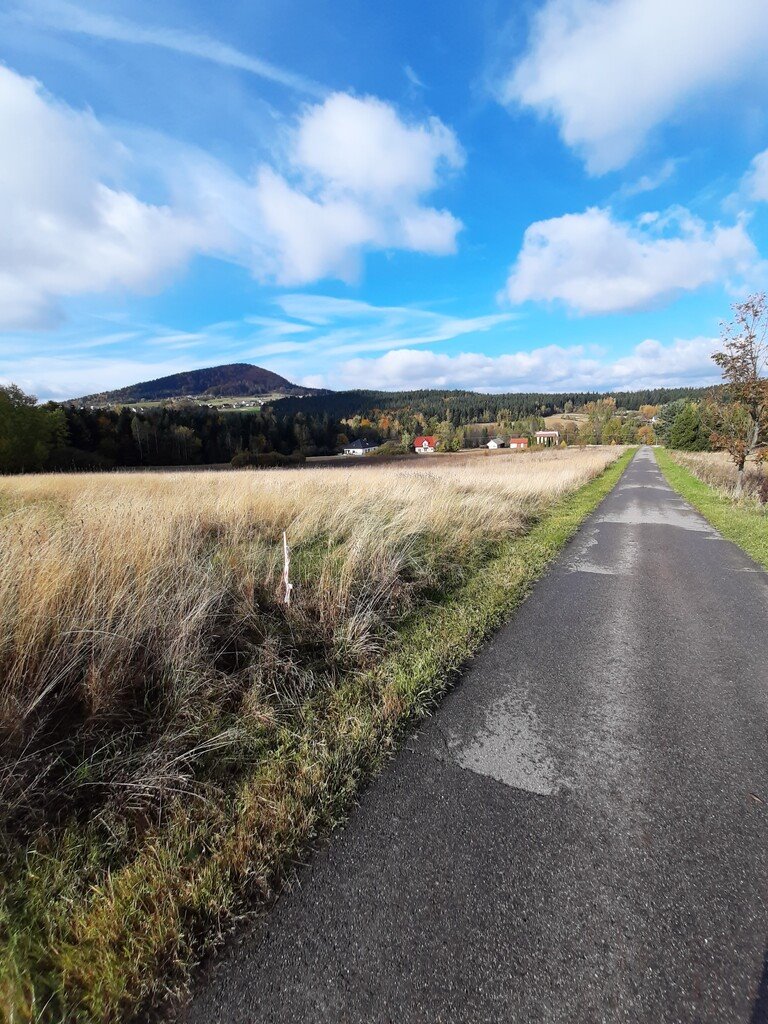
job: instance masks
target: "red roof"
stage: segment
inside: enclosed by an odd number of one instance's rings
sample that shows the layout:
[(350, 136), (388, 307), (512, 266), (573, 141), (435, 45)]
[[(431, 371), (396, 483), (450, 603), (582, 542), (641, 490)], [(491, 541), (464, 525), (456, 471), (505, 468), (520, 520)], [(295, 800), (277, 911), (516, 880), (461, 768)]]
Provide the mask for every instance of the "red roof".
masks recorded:
[(437, 439), (436, 436), (420, 436), (415, 438), (414, 447), (422, 447), (425, 441), (429, 447), (436, 447), (436, 443)]
[(514, 438), (514, 437), (509, 439), (509, 443), (512, 444), (518, 443), (523, 443), (528, 444), (528, 438)]

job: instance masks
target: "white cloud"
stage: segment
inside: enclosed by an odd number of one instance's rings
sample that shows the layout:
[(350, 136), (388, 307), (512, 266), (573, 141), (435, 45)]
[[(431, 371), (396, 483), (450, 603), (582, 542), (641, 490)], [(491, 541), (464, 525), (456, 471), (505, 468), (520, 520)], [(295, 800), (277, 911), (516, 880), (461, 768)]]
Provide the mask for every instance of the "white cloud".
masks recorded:
[(0, 324), (7, 326), (33, 323), (44, 324), (56, 316), (56, 297), (110, 289), (146, 289), (180, 265), (204, 241), (200, 224), (166, 207), (141, 202), (134, 194), (104, 183), (119, 174), (123, 155), (119, 146), (109, 138), (92, 115), (73, 111), (46, 96), (37, 83), (0, 66), (0, 139), (4, 140), (0, 169), (0, 207), (3, 211), (3, 229), (0, 233)]
[(357, 277), (363, 246), (380, 247), (386, 244), (383, 226), (363, 205), (349, 197), (315, 199), (289, 183), (270, 168), (263, 168), (259, 175), (254, 195), (265, 229), (272, 241), (264, 269), (282, 285), (302, 284), (325, 277), (335, 277), (348, 282)]
[(753, 201), (768, 202), (768, 148), (755, 156), (751, 162), (750, 167), (742, 182), (742, 191), (747, 198)]
[(351, 194), (374, 197), (380, 201), (399, 205), (404, 197), (411, 202), (436, 188), (442, 168), (461, 168), (464, 157), (454, 133), (434, 116), (422, 124), (407, 125), (391, 106), (373, 97), (361, 99), (337, 92), (322, 104), (310, 108), (302, 119), (296, 136), (294, 159), (303, 171), (317, 174), (322, 188), (329, 193)]
[(711, 355), (721, 345), (718, 338), (697, 337), (689, 340), (676, 340), (672, 345), (664, 346), (658, 340), (647, 339), (636, 346), (631, 353), (616, 360), (610, 366), (609, 375), (626, 387), (641, 387), (646, 384), (672, 386), (676, 384), (686, 385), (704, 385), (720, 381), (720, 372), (711, 360)]
[(558, 300), (579, 314), (597, 314), (634, 310), (651, 306), (682, 292), (749, 272), (757, 260), (757, 252), (741, 221), (730, 227), (708, 226), (684, 209), (674, 208), (664, 214), (655, 212), (642, 215), (633, 223), (617, 221), (609, 209), (591, 208), (580, 214), (571, 214), (534, 223), (525, 232), (522, 248), (511, 270), (505, 291), (511, 302)]
[[(75, 111), (45, 93), (39, 83), (0, 66), (0, 204), (5, 216), (0, 242), (0, 327), (45, 326), (58, 318), (62, 298), (86, 293), (155, 289), (198, 252), (243, 264), (258, 278), (296, 286), (332, 276), (349, 282), (358, 274), (363, 253), (376, 249), (401, 249), (436, 255), (454, 252), (460, 223), (450, 214), (424, 202), (446, 174), (461, 166), (462, 154), (453, 132), (435, 118), (413, 125), (406, 124), (393, 108), (372, 97), (361, 99), (339, 94), (304, 109), (288, 139), (288, 171), (284, 175), (264, 163), (246, 180), (207, 154), (168, 139), (132, 132), (130, 147), (111, 135), (91, 113)], [(128, 172), (160, 181), (168, 196), (165, 204), (147, 203), (124, 184)]]
[(336, 92), (323, 103), (306, 109), (289, 141), (289, 160), (294, 183), (270, 169), (262, 169), (257, 187), (260, 210), (272, 242), (273, 258), (269, 269), (280, 284), (299, 284), (330, 275), (349, 282), (357, 276), (362, 252), (372, 248), (396, 248), (436, 255), (453, 254), (461, 224), (451, 213), (423, 204), (423, 198), (435, 189), (447, 174), (463, 166), (463, 153), (454, 133), (435, 117), (417, 125), (406, 124), (392, 107), (373, 97), (360, 98)]
[[(391, 313), (402, 313), (408, 316), (418, 316), (421, 311), (416, 307), (380, 307), (361, 300), (314, 294), (290, 293), (276, 297), (275, 302), (287, 315), (314, 325), (325, 326), (332, 324), (335, 320), (356, 318), (366, 320)], [(433, 314), (423, 311), (428, 317)]]
[(666, 346), (655, 340), (644, 340), (627, 355), (618, 359), (598, 358), (587, 353), (582, 346), (548, 346), (524, 352), (494, 356), (470, 352), (453, 355), (410, 349), (389, 352), (375, 359), (353, 359), (341, 366), (338, 383), (347, 387), (380, 387), (384, 389), (460, 388), (484, 392), (529, 391), (614, 390), (676, 385), (701, 386), (716, 382), (719, 373), (710, 358), (718, 343), (716, 339), (701, 337), (689, 340), (677, 340)]
[(248, 72), (275, 83), (303, 93), (320, 96), (328, 91), (305, 77), (243, 52), (234, 47), (209, 36), (191, 33), (184, 30), (142, 24), (128, 19), (86, 9), (64, 0), (27, 0), (27, 3), (17, 9), (16, 16), (30, 20), (38, 27), (42, 25), (64, 32), (86, 35), (93, 38), (161, 48)]
[(530, 43), (519, 62), (498, 88), (502, 102), (522, 104), (557, 122), (564, 142), (583, 154), (590, 172), (601, 173), (624, 166), (642, 147), (649, 133), (691, 101), (700, 98), (715, 87), (764, 78), (768, 46), (768, 6), (761, 0), (585, 0), (547, 0), (533, 19)]

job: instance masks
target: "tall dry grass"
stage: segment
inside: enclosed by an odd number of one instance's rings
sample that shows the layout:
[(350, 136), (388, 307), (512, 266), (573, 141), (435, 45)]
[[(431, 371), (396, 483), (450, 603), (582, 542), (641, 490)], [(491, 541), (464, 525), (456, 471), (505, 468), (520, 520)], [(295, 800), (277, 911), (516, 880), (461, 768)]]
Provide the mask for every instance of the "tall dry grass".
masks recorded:
[[(680, 465), (687, 469), (705, 483), (719, 491), (725, 496), (735, 500), (737, 487), (737, 470), (731, 457), (725, 452), (695, 452), (669, 451), (670, 456)], [(743, 500), (764, 504), (768, 499), (768, 488), (766, 484), (766, 469), (754, 460), (750, 460), (745, 468)]]
[[(208, 835), (206, 821), (226, 813), (220, 799), (266, 760), (278, 767), (285, 744), (314, 744), (342, 681), (357, 677), (398, 646), (398, 626), (478, 571), (505, 538), (523, 532), (558, 499), (593, 479), (620, 454), (616, 448), (433, 458), (385, 465), (230, 473), (47, 475), (0, 479), (0, 799), (6, 812), (0, 831), (0, 852), (9, 866), (9, 902), (0, 901), (0, 973), (0, 995), (19, 1004), (64, 983), (61, 965), (68, 945), (63, 939), (73, 907), (99, 886), (112, 895), (111, 872), (130, 863), (147, 834), (161, 851), (164, 822), (179, 814), (196, 816), (196, 835)], [(280, 584), (283, 529), (292, 548), (293, 603), (285, 607)], [(298, 767), (309, 793), (317, 767), (309, 749)], [(184, 878), (186, 852), (178, 863), (168, 854), (169, 886)], [(210, 868), (208, 906), (215, 914), (219, 874)], [(360, 727), (354, 714), (337, 720), (327, 734)], [(264, 843), (279, 828), (264, 805)], [(146, 960), (170, 940), (147, 936)], [(106, 984), (103, 965), (95, 981), (77, 981), (78, 991)], [(338, 771), (354, 774), (356, 766), (340, 755)], [(34, 849), (36, 881), (30, 884), (28, 851)]]
[[(0, 480), (2, 565), (0, 569), (0, 799), (21, 821), (69, 812), (77, 802), (142, 806), (189, 787), (196, 763), (239, 738), (225, 711), (274, 719), (285, 693), (313, 686), (315, 677), (355, 669), (379, 653), (391, 628), (423, 595), (457, 583), (479, 549), (524, 525), (563, 494), (585, 483), (615, 456), (611, 451), (591, 450), (426, 461), (395, 466), (215, 474), (33, 476)], [(282, 530), (293, 548), (296, 583), (293, 606), (284, 612), (279, 591)]]

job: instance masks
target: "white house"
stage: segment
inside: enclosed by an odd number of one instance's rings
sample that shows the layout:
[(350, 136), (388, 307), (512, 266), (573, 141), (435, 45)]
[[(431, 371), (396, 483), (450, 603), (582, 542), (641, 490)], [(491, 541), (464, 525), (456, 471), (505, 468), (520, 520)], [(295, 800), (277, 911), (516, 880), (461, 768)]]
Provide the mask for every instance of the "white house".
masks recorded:
[(542, 430), (536, 432), (535, 437), (536, 444), (542, 444), (547, 446), (559, 444), (559, 431), (555, 430)]
[(495, 449), (502, 448), (506, 446), (506, 441), (501, 437), (495, 437), (488, 441), (487, 448), (491, 449)]
[(436, 449), (437, 437), (433, 435), (427, 435), (425, 436), (420, 436), (415, 438), (414, 443), (414, 449), (417, 454), (425, 454), (434, 453)]
[(363, 456), (379, 448), (379, 444), (372, 442), (365, 438), (360, 438), (348, 443), (344, 450), (344, 454), (348, 455)]

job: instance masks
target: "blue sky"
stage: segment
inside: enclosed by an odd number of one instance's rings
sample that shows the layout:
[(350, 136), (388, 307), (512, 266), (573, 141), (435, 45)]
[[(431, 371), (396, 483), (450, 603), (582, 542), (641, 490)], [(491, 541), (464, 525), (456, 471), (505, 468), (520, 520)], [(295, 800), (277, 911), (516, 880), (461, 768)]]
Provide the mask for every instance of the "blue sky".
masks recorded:
[(11, 1), (0, 4), (0, 381), (13, 380), (42, 397), (62, 398), (231, 360), (254, 362), (302, 383), (332, 387), (461, 387), (493, 391), (603, 389), (710, 382), (718, 376), (709, 358), (730, 303), (768, 283), (768, 4), (757, 0), (563, 0), (371, 4), (360, 0), (238, 0), (222, 5), (181, 0)]

